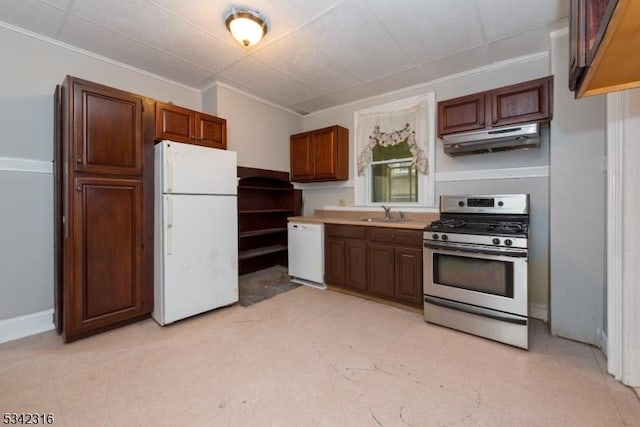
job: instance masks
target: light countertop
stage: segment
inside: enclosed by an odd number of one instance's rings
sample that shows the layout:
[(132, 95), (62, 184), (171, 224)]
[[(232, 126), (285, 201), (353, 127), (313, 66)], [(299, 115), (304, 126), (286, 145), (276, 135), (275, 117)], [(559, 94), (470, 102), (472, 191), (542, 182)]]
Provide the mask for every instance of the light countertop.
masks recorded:
[[(291, 222), (295, 222), (313, 224), (336, 224), (366, 226), (394, 228), (421, 230), (432, 221), (439, 218), (439, 214), (427, 213), (406, 213), (406, 221), (391, 222), (379, 221), (367, 221), (366, 218), (383, 218), (382, 213), (366, 211), (340, 211), (316, 210), (315, 216), (296, 216), (287, 218)], [(397, 219), (397, 213), (392, 212), (391, 218)]]

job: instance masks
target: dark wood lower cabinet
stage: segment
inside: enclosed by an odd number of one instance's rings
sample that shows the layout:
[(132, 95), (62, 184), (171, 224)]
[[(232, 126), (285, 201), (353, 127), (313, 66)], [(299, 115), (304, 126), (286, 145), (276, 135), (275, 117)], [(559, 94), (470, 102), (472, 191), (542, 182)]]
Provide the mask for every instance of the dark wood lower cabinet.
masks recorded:
[(394, 295), (396, 299), (405, 301), (413, 305), (422, 305), (423, 297), (423, 251), (421, 247), (396, 247), (394, 251), (395, 259), (395, 290)]
[(396, 229), (377, 227), (325, 224), (325, 282), (329, 285), (341, 287), (407, 305), (421, 307), (423, 290), (422, 265), (422, 230)]
[(76, 256), (73, 268), (73, 279), (69, 284), (71, 288), (68, 294), (67, 309), (67, 323), (73, 333), (78, 333), (98, 327), (102, 327), (144, 314), (145, 306), (142, 291), (142, 251), (143, 197), (141, 180), (105, 178), (83, 178), (75, 179), (75, 193), (73, 211), (73, 245)]
[(325, 266), (325, 282), (330, 284), (343, 285), (345, 284), (345, 269), (346, 251), (345, 249), (346, 243), (344, 238), (329, 236), (325, 236), (325, 254), (324, 258)]
[(345, 242), (345, 286), (359, 290), (365, 290), (367, 285), (366, 254), (367, 254), (366, 241), (351, 239), (347, 239)]
[(368, 258), (369, 274), (369, 291), (379, 296), (394, 297), (394, 266), (395, 262), (394, 249), (393, 245), (376, 243), (369, 243), (369, 254)]

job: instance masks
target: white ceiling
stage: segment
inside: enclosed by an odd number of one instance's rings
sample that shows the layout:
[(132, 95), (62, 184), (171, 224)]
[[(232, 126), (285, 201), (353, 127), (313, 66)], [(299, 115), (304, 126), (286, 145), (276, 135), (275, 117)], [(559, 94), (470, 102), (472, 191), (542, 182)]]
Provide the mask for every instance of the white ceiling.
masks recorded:
[(0, 20), (199, 89), (205, 88), (215, 81), (221, 81), (287, 108), (304, 114), (508, 59), (547, 50), (549, 34), (568, 13), (569, 0), (248, 0), (243, 4), (258, 10), (269, 18), (269, 32), (260, 44), (247, 50), (230, 37), (223, 22), (225, 11), (237, 3), (215, 0), (0, 0)]

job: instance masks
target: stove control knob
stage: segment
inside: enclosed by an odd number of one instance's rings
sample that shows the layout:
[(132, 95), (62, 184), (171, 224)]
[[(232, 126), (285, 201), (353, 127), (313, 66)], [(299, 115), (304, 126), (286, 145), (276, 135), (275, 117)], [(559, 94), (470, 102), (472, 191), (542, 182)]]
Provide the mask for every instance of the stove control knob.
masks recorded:
[(511, 239), (506, 239), (504, 242), (506, 246), (511, 246), (513, 243)]
[(458, 204), (459, 207), (464, 207), (465, 203), (463, 201), (459, 201)]
[(441, 238), (443, 241), (447, 241), (448, 240), (448, 236), (445, 234), (444, 233), (441, 237)]
[(433, 235), (432, 233), (432, 238), (433, 240), (437, 240), (439, 239), (439, 235), (434, 233)]
[(492, 243), (496, 245), (500, 244), (500, 239), (496, 238), (495, 237), (492, 241)]
[(497, 203), (499, 207), (501, 207), (505, 204), (504, 203), (503, 201), (498, 201), (498, 203)]

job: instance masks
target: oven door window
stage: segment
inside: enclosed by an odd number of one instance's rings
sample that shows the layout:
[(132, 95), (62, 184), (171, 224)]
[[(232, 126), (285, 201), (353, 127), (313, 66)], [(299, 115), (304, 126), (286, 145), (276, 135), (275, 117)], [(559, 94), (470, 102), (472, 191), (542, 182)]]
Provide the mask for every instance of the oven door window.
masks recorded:
[(514, 278), (512, 262), (479, 258), (433, 253), (433, 282), (442, 285), (512, 298), (514, 295)]

